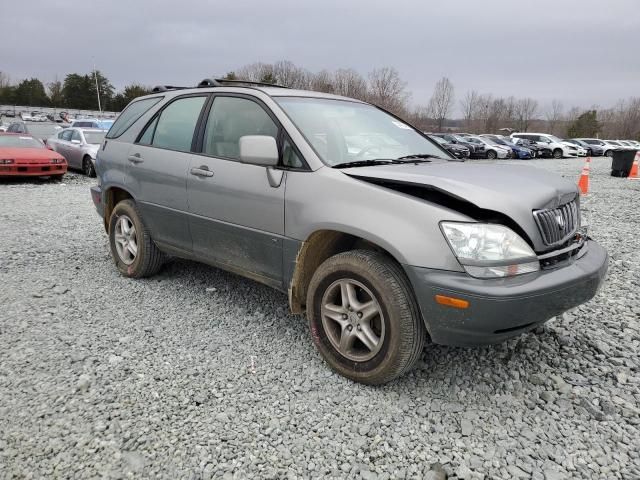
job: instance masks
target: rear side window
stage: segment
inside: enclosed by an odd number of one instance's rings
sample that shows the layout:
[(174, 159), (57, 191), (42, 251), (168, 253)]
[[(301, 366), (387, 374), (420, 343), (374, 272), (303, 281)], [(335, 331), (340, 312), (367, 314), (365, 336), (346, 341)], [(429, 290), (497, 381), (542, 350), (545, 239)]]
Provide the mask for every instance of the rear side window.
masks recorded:
[[(167, 106), (161, 113), (155, 125), (155, 130), (151, 144), (155, 147), (187, 152), (191, 150), (192, 141), (196, 125), (201, 111), (207, 97), (201, 96), (199, 97), (189, 97), (178, 99)], [(147, 136), (146, 130), (143, 137)]]
[(142, 99), (129, 104), (116, 120), (105, 137), (107, 138), (116, 138), (121, 135), (146, 112), (160, 101), (163, 97), (154, 97), (152, 98)]

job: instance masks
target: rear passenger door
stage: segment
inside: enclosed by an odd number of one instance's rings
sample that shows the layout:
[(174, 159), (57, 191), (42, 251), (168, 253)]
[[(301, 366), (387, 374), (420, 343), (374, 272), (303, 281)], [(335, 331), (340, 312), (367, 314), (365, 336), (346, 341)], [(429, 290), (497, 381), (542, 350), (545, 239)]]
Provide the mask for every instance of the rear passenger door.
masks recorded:
[(186, 178), (194, 141), (194, 135), (204, 106), (208, 98), (208, 94), (196, 94), (177, 97), (168, 102), (148, 123), (128, 152), (128, 177), (130, 181), (130, 187), (136, 198), (144, 220), (155, 241), (165, 247), (172, 247), (180, 252), (190, 253), (192, 249), (191, 238), (189, 230), (186, 183)]
[(69, 163), (68, 157), (69, 153), (68, 149), (71, 141), (71, 137), (74, 131), (70, 129), (65, 129), (57, 135), (54, 145), (54, 150), (58, 153), (62, 155), (67, 161)]
[[(239, 155), (239, 139), (246, 135), (266, 135), (278, 138), (279, 126), (266, 107), (250, 97), (219, 94), (215, 96), (203, 125), (199, 149), (201, 153), (192, 157), (187, 183), (191, 230), (194, 253), (202, 259), (278, 287), (282, 286), (282, 257), (284, 226), (284, 197), (286, 176), (284, 171), (248, 163), (241, 163)], [(269, 174), (275, 175), (280, 181), (270, 183)]]
[(81, 146), (83, 141), (83, 139), (79, 129), (73, 129), (72, 132), (70, 143), (67, 147), (68, 156), (66, 158), (70, 166), (73, 168), (82, 169), (82, 150)]

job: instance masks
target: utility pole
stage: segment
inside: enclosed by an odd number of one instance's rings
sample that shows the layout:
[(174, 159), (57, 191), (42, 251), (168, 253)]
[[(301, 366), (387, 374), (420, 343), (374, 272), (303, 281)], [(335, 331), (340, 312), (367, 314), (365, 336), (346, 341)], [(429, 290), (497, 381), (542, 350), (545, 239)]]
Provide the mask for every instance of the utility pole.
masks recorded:
[(95, 61), (94, 64), (94, 75), (96, 87), (97, 96), (98, 104), (100, 115), (102, 114), (101, 105), (100, 95), (98, 81), (97, 72), (95, 64)]

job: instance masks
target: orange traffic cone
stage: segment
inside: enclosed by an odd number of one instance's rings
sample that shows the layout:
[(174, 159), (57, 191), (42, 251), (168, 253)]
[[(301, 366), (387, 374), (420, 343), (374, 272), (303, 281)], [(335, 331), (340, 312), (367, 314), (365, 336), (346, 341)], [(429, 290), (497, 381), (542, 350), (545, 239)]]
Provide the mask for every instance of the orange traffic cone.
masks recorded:
[(578, 185), (581, 195), (587, 195), (589, 188), (589, 174), (590, 170), (588, 161), (586, 162), (582, 170), (581, 175), (579, 179)]
[(638, 157), (640, 156), (640, 152), (637, 152), (628, 178), (633, 179), (638, 179), (639, 177), (639, 171), (638, 173), (639, 167), (639, 162)]

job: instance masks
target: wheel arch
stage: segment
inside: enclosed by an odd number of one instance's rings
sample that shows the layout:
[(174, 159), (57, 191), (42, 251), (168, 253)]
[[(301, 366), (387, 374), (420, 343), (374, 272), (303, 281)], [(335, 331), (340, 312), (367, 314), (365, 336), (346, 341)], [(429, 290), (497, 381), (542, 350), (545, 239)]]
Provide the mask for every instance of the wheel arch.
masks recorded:
[(127, 190), (119, 186), (110, 186), (103, 193), (104, 216), (103, 219), (105, 230), (109, 234), (109, 220), (114, 207), (121, 201), (128, 199), (135, 201), (134, 196)]
[(301, 314), (305, 312), (307, 291), (312, 277), (319, 266), (327, 259), (336, 254), (355, 249), (371, 250), (384, 254), (400, 265), (401, 261), (387, 249), (381, 246), (379, 242), (357, 234), (344, 232), (339, 230), (325, 229), (315, 231), (304, 241), (298, 251), (295, 261), (295, 267), (291, 276), (288, 291), (289, 301), (291, 312), (295, 314)]

